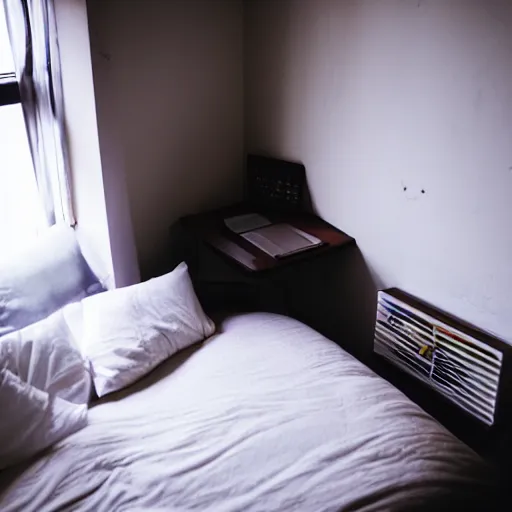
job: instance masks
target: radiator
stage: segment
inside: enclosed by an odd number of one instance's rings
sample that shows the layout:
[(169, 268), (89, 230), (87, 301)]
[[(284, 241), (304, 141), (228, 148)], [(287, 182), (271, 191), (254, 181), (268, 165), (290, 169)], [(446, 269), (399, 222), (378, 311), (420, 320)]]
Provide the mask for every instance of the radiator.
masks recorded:
[(474, 417), (489, 426), (494, 425), (504, 354), (500, 347), (505, 345), (490, 335), (469, 327), (396, 289), (391, 289), (378, 292), (378, 302), (374, 346), (375, 352), (408, 373), (419, 379)]

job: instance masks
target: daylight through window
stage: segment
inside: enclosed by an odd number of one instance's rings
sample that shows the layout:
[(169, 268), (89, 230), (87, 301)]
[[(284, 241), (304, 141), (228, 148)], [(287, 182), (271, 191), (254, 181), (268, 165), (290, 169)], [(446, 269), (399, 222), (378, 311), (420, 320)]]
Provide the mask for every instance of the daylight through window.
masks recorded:
[(38, 195), (36, 182), (15, 74), (15, 69), (2, 5), (0, 2), (0, 237), (3, 257), (8, 251), (26, 243), (36, 236), (44, 226), (44, 218), (42, 206)]

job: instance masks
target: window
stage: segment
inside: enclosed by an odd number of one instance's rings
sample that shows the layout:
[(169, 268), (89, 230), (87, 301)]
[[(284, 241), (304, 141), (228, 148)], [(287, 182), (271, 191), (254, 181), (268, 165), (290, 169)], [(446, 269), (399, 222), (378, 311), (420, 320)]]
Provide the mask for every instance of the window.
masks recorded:
[(37, 190), (37, 186), (20, 100), (19, 91), (14, 71), (15, 70), (2, 3), (0, 1), (0, 244), (2, 248), (1, 258), (8, 249), (15, 247), (34, 237), (45, 226), (43, 210)]

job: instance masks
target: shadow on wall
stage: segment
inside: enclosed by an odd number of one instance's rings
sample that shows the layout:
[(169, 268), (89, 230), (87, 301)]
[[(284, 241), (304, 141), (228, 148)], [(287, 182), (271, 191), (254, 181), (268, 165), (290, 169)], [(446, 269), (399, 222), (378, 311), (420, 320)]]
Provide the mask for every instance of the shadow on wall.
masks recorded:
[[(246, 147), (249, 152), (268, 154), (279, 158), (302, 161), (306, 167), (313, 211), (332, 223), (340, 212), (336, 188), (344, 186), (341, 173), (327, 174), (332, 165), (329, 160), (342, 140), (348, 139), (354, 128), (352, 115), (336, 116), (334, 107), (339, 104), (351, 82), (338, 79), (346, 74), (342, 68), (360, 55), (358, 31), (362, 14), (360, 2), (318, 0), (313, 2), (288, 1), (284, 2), (250, 2), (246, 3), (245, 48), (247, 64), (245, 68)], [(360, 250), (355, 246), (331, 253), (318, 261), (305, 263), (303, 272), (295, 267), (283, 281), (291, 314), (335, 341), (358, 358), (365, 361), (372, 352), (376, 307), (377, 286)], [(326, 24), (337, 27), (335, 38), (321, 30)], [(329, 76), (328, 82), (319, 83), (319, 77)], [(346, 163), (342, 160), (336, 162), (337, 170)]]
[[(157, 274), (168, 258), (166, 243), (169, 225), (181, 216), (231, 203), (239, 199), (242, 188), (240, 171), (243, 165), (243, 7), (242, 2), (227, 0), (166, 1), (158, 0), (103, 1), (89, 0), (88, 4), (91, 38), (93, 46), (95, 87), (99, 105), (104, 105), (108, 112), (104, 124), (100, 115), (100, 131), (116, 132), (115, 141), (121, 149), (140, 267), (143, 278)], [(103, 141), (111, 152), (108, 137)]]
[(354, 245), (324, 256), (320, 259), (302, 263), (305, 270), (295, 267), (283, 274), (282, 285), (285, 289), (287, 303), (290, 310), (290, 315), (294, 316), (334, 341), (362, 361), (368, 361), (373, 349), (373, 339), (376, 311), (377, 289), (369, 269), (358, 247)]
[[(302, 160), (308, 170), (315, 163), (315, 184), (322, 187), (323, 161), (345, 139), (353, 128), (355, 119), (346, 110), (341, 118), (337, 114), (351, 80), (347, 73), (349, 63), (357, 59), (361, 51), (357, 35), (361, 24), (362, 11), (361, 2), (350, 0), (337, 1), (327, 0), (303, 1), (292, 0), (276, 2), (247, 2), (245, 13), (245, 79), (246, 145), (249, 152), (267, 154), (291, 160)], [(336, 27), (335, 36), (323, 29), (326, 25)]]

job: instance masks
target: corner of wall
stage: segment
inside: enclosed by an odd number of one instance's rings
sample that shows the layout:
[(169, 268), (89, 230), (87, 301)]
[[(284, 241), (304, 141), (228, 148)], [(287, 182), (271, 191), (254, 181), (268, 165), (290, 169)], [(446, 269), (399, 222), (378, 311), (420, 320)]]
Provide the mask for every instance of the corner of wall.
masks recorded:
[(70, 150), (73, 195), (77, 222), (76, 233), (85, 258), (100, 280), (108, 287), (117, 287), (138, 282), (139, 276), (122, 169), (114, 166), (108, 152), (108, 141), (99, 140), (106, 132), (98, 128), (105, 116), (101, 104), (97, 108), (92, 69), (86, 0), (60, 0), (55, 4), (60, 51), (67, 133)]

